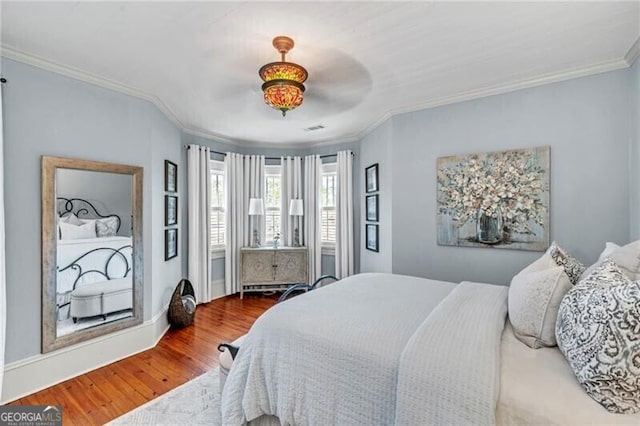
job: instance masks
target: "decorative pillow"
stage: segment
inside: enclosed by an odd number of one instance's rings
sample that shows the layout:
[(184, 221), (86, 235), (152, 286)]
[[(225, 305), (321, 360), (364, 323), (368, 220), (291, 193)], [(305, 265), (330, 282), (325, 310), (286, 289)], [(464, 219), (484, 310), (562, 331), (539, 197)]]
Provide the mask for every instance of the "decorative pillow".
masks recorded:
[(598, 267), (599, 267), (606, 258), (611, 256), (614, 251), (620, 248), (620, 246), (614, 243), (610, 242), (606, 242), (604, 249), (599, 256), (597, 261), (589, 267), (585, 269), (581, 276), (581, 280), (587, 277)]
[(577, 284), (580, 279), (585, 267), (582, 263), (572, 256), (570, 255), (554, 241), (549, 248), (548, 252), (558, 266), (563, 266), (572, 284)]
[(107, 218), (99, 219), (95, 221), (96, 229), (96, 233), (98, 237), (109, 237), (116, 236), (118, 225), (118, 219), (115, 217), (109, 217)]
[(595, 271), (567, 293), (561, 303), (556, 326), (556, 334), (558, 345), (574, 372), (578, 380), (590, 396), (612, 413), (633, 413), (640, 412), (640, 283), (629, 279), (622, 270), (611, 259), (607, 259)]
[(513, 278), (509, 289), (508, 302), (508, 312), (516, 337), (525, 344), (532, 348), (556, 346), (555, 328), (558, 309), (563, 297), (572, 285), (563, 267), (557, 265), (549, 254), (545, 253), (542, 257), (527, 267)]
[(83, 224), (79, 226), (64, 222), (60, 222), (61, 239), (66, 240), (73, 239), (77, 239), (96, 238), (95, 225), (90, 223)]
[(71, 213), (69, 213), (61, 218), (60, 221), (78, 226), (83, 224), (84, 222), (79, 219), (75, 214)]

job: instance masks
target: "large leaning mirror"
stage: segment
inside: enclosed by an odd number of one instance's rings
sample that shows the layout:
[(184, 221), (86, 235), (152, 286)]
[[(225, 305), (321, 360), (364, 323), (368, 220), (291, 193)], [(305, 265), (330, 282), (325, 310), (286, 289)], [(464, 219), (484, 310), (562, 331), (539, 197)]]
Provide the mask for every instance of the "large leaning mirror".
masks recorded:
[(42, 349), (43, 353), (142, 323), (142, 279), (143, 275), (142, 252), (142, 189), (143, 169), (139, 167), (83, 160), (42, 156)]

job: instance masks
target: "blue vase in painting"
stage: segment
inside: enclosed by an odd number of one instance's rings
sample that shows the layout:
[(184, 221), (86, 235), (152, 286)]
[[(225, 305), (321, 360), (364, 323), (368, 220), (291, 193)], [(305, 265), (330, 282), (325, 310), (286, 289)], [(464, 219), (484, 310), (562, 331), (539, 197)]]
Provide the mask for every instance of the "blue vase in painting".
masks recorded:
[(503, 236), (503, 219), (499, 207), (496, 207), (493, 215), (489, 215), (482, 209), (478, 209), (476, 219), (476, 240), (481, 243), (486, 244), (496, 244), (502, 242)]

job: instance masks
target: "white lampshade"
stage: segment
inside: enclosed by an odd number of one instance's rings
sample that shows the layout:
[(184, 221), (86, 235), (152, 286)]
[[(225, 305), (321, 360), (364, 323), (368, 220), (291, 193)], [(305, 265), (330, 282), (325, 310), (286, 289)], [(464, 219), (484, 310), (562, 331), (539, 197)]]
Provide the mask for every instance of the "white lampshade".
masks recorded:
[(264, 213), (264, 206), (263, 199), (259, 198), (250, 198), (249, 207), (249, 215), (263, 215)]
[(304, 215), (303, 210), (303, 200), (299, 199), (293, 199), (290, 201), (289, 214), (291, 216), (302, 216)]

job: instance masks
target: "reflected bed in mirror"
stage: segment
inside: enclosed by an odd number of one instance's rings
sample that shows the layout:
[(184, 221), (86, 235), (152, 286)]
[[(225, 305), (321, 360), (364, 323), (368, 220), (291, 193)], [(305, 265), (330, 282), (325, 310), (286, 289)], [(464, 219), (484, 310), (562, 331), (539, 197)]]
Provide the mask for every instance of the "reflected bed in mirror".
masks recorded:
[(142, 167), (51, 157), (42, 157), (42, 198), (43, 296), (42, 351), (46, 352), (142, 323), (142, 248), (141, 244), (142, 192)]
[[(56, 292), (57, 308), (57, 336), (67, 335), (76, 331), (101, 325), (132, 316), (133, 301), (131, 268), (132, 260), (132, 245), (131, 230), (123, 231), (121, 216), (114, 213), (106, 215), (99, 212), (95, 205), (106, 204), (108, 211), (114, 211), (117, 206), (96, 200), (92, 202), (79, 198), (67, 198), (59, 196), (66, 193), (65, 176), (70, 172), (79, 173), (75, 170), (58, 169), (56, 175), (58, 227)], [(116, 184), (119, 193), (116, 199), (126, 212), (131, 212), (131, 177), (114, 175), (123, 181)], [(112, 176), (106, 174), (90, 179), (90, 175), (82, 181), (92, 188), (89, 184), (111, 183)], [(88, 175), (95, 172), (79, 171)], [(96, 191), (98, 195), (103, 195), (101, 191)]]

